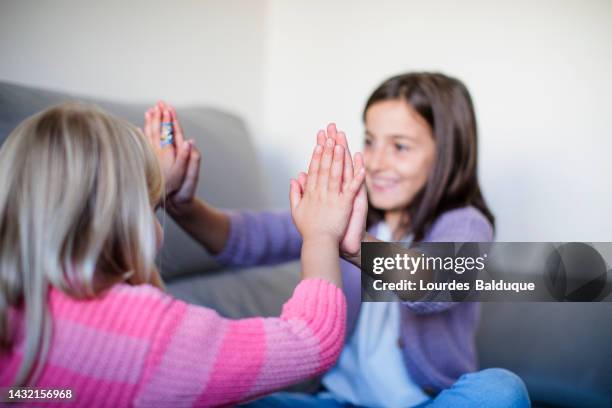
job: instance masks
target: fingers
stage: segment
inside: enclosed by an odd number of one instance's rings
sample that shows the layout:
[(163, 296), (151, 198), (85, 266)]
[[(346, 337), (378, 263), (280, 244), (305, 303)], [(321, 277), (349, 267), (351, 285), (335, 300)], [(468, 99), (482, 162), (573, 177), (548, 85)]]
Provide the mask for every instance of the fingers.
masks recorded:
[(297, 180), (300, 185), (302, 194), (305, 191), (307, 182), (307, 174), (303, 172), (300, 172)]
[[(174, 143), (177, 148), (181, 148), (181, 146), (188, 147), (183, 143), (185, 142), (184, 133), (177, 116), (176, 109), (171, 105), (161, 100), (148, 110), (150, 117), (150, 129), (152, 132), (151, 136), (157, 137), (158, 141), (161, 131), (161, 123), (171, 123), (173, 129)], [(157, 124), (154, 119), (159, 119), (159, 126), (156, 128)], [(160, 117), (158, 118), (153, 114), (159, 113)], [(147, 113), (145, 113), (145, 121), (147, 117)]]
[(353, 177), (354, 168), (353, 167), (353, 161), (352, 161), (347, 139), (345, 133), (337, 130), (335, 123), (330, 123), (327, 127), (327, 135), (335, 140), (336, 144), (342, 146), (345, 150), (344, 164), (342, 182), (343, 189), (347, 187), (350, 183)]
[(327, 137), (336, 140), (337, 133), (337, 129), (335, 123), (329, 123), (327, 127)]
[(317, 189), (325, 193), (329, 188), (330, 170), (332, 164), (335, 142), (335, 140), (331, 138), (327, 138), (322, 156), (318, 173), (316, 181)]
[(316, 145), (309, 165), (308, 174), (307, 184), (306, 186), (308, 191), (314, 192), (316, 188), (317, 182), (317, 176), (319, 172), (320, 162), (321, 162), (321, 158), (323, 151), (323, 145)]
[(334, 148), (334, 153), (330, 171), (329, 182), (329, 191), (332, 193), (338, 194), (341, 192), (342, 178), (345, 150), (342, 146), (336, 145)]
[(199, 174), (201, 155), (196, 147), (192, 145), (184, 180), (176, 194), (176, 195), (179, 200), (186, 200), (194, 196), (197, 186)]
[(363, 180), (362, 175), (356, 180), (357, 174), (363, 167), (363, 159), (361, 154), (355, 155), (355, 160), (360, 161), (358, 165), (351, 157), (346, 136), (344, 132), (338, 131), (334, 123), (331, 123), (327, 126), (326, 131), (320, 130), (317, 134), (317, 144), (310, 163), (308, 171), (308, 175), (299, 175), (296, 181), (300, 186), (303, 191), (312, 191), (321, 188), (321, 191), (329, 191), (340, 192), (346, 189), (350, 190), (350, 193), (354, 194), (353, 189), (359, 188)]
[(176, 111), (171, 105), (169, 108), (171, 115), (171, 121), (173, 125), (175, 140), (177, 147), (183, 146), (185, 142), (184, 134), (182, 128), (178, 119)]
[(339, 144), (348, 150), (348, 144), (346, 136), (344, 132), (342, 131), (337, 131), (335, 139), (337, 144)]
[(172, 174), (180, 174), (181, 176), (185, 173), (193, 144), (188, 142), (183, 142), (183, 145), (177, 149), (176, 157), (175, 161), (172, 166)]
[(357, 199), (362, 198), (366, 204), (367, 206), (367, 192), (365, 183), (362, 183), (357, 193), (356, 198)]
[(173, 165), (173, 171), (177, 174), (182, 174), (186, 171), (187, 163), (191, 153), (191, 148), (193, 145), (193, 141), (189, 142), (185, 141), (183, 132), (177, 117), (176, 110), (170, 105), (160, 101), (160, 103), (165, 105), (169, 116), (166, 118), (164, 115), (164, 122), (172, 123), (174, 138), (173, 142), (176, 148), (176, 159)]
[(353, 162), (349, 148), (346, 136), (344, 132), (341, 131), (337, 133), (336, 140), (337, 144), (343, 146), (345, 150), (344, 164), (343, 175), (343, 189), (349, 185), (353, 177), (354, 173)]
[(155, 142), (155, 143), (159, 144), (161, 139), (161, 117), (162, 113), (158, 104), (152, 110), (150, 126), (151, 126), (151, 134)]
[(362, 153), (358, 152), (354, 155), (354, 160), (355, 168), (354, 173), (358, 172), (361, 169), (365, 169), (364, 161)]
[(199, 175), (200, 163), (201, 159), (201, 155), (198, 149), (194, 145), (192, 147), (190, 158), (190, 165), (187, 170), (185, 182), (189, 190), (194, 191), (196, 186)]
[(290, 179), (290, 191), (289, 196), (291, 209), (294, 210), (299, 206), (299, 203), (301, 199), (301, 189), (300, 185), (298, 181), (294, 179)]
[(325, 131), (321, 130), (320, 129), (317, 133), (317, 144), (323, 146), (325, 145), (326, 136)]
[(161, 110), (162, 114), (162, 122), (165, 123), (169, 123), (171, 120), (170, 111), (166, 108), (165, 108)]
[(363, 162), (363, 158), (361, 153), (355, 153), (355, 161), (356, 165), (355, 168), (354, 177), (351, 181), (348, 188), (349, 193), (355, 195), (359, 190), (362, 186), (365, 179), (365, 168)]
[[(327, 137), (331, 137), (335, 142), (341, 146), (346, 150), (348, 149), (348, 144), (346, 141), (346, 137), (343, 132), (339, 131), (335, 123), (331, 122), (327, 127)], [(343, 180), (340, 180), (340, 183), (344, 184), (344, 180), (348, 180), (348, 177), (353, 178), (352, 171), (352, 166), (350, 152), (347, 161), (345, 156), (344, 160), (344, 166), (350, 166), (351, 174), (343, 175)], [(349, 169), (345, 169), (344, 172), (347, 173)]]
[[(309, 165), (308, 172), (310, 183), (305, 183), (304, 185), (308, 184), (308, 191), (314, 191), (317, 181), (317, 175), (319, 171), (321, 156), (324, 150), (327, 138), (326, 134), (324, 130), (319, 130), (316, 137), (317, 139), (317, 144), (314, 151)], [(303, 191), (306, 191), (306, 187), (305, 189), (302, 185)], [(301, 180), (298, 178), (298, 182)]]
[(152, 128), (152, 123), (153, 109), (151, 108), (145, 112), (144, 117), (145, 121), (144, 126), (144, 133), (155, 152), (160, 149), (159, 140), (155, 138)]

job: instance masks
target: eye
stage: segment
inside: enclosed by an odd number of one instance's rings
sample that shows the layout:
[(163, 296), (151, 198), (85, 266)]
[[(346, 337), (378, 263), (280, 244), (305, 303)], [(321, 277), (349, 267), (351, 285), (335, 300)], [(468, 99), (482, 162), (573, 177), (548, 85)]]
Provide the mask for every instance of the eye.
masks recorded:
[(400, 152), (405, 151), (407, 151), (411, 148), (407, 145), (398, 143), (395, 143), (394, 146), (396, 150), (396, 151)]
[(369, 138), (366, 138), (364, 144), (366, 148), (369, 147), (371, 147), (373, 145), (373, 141)]

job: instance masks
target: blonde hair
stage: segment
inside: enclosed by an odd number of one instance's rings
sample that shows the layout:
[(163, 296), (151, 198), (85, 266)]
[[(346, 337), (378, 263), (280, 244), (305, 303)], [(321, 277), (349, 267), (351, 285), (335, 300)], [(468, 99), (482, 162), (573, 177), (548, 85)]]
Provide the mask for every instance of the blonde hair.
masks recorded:
[(48, 109), (25, 120), (9, 136), (0, 150), (0, 275), (0, 347), (0, 352), (10, 350), (14, 341), (9, 314), (10, 308), (24, 308), (26, 337), (23, 361), (15, 379), (15, 386), (22, 386), (33, 381), (38, 375), (46, 356), (50, 338), (51, 322), (47, 308), (47, 292), (50, 285), (75, 298), (94, 297), (118, 282), (162, 284), (154, 264), (156, 248), (156, 228), (152, 208), (160, 198), (164, 185), (157, 159), (141, 131), (127, 121), (119, 119), (94, 106), (80, 103), (65, 103)]

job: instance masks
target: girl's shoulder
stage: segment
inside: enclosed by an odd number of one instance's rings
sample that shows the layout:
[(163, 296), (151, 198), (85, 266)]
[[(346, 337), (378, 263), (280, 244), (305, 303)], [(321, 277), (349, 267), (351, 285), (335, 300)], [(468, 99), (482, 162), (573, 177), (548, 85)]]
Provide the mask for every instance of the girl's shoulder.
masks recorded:
[(474, 206), (465, 206), (446, 211), (438, 216), (425, 235), (424, 241), (435, 242), (487, 242), (493, 240), (493, 226), (484, 214)]
[[(101, 294), (91, 299), (76, 299), (55, 288), (50, 289), (49, 303), (51, 314), (56, 319), (66, 319), (87, 326), (94, 326), (103, 325), (106, 330), (113, 331), (118, 330), (122, 327), (130, 327), (143, 319), (152, 321), (161, 318), (165, 313), (175, 302), (173, 298), (159, 289), (148, 284), (132, 285), (122, 283), (115, 285)], [(111, 319), (105, 318), (110, 314), (114, 317)]]
[(56, 288), (50, 288), (50, 297), (52, 301), (59, 303), (68, 304), (72, 303), (80, 305), (89, 305), (93, 306), (118, 302), (129, 301), (134, 302), (154, 302), (159, 301), (164, 302), (169, 301), (171, 297), (158, 288), (148, 284), (133, 285), (125, 283), (117, 283), (108, 289), (93, 298), (78, 299), (71, 296)]

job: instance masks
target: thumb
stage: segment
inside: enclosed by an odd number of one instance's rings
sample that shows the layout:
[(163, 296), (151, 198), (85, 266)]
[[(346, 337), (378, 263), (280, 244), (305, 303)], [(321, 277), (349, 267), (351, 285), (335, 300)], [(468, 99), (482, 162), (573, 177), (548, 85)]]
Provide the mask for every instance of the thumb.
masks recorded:
[(360, 188), (357, 194), (357, 198), (359, 198), (365, 201), (366, 205), (367, 203), (367, 196), (366, 187), (365, 183), (363, 183)]
[(296, 210), (301, 200), (301, 191), (299, 183), (295, 179), (291, 179), (290, 182), (290, 190), (289, 194), (290, 204), (292, 211)]
[(362, 167), (358, 169), (356, 174), (349, 186), (349, 191), (351, 194), (351, 198), (355, 198), (358, 194), (358, 193), (365, 194), (365, 185), (364, 181), (365, 177), (365, 169)]

